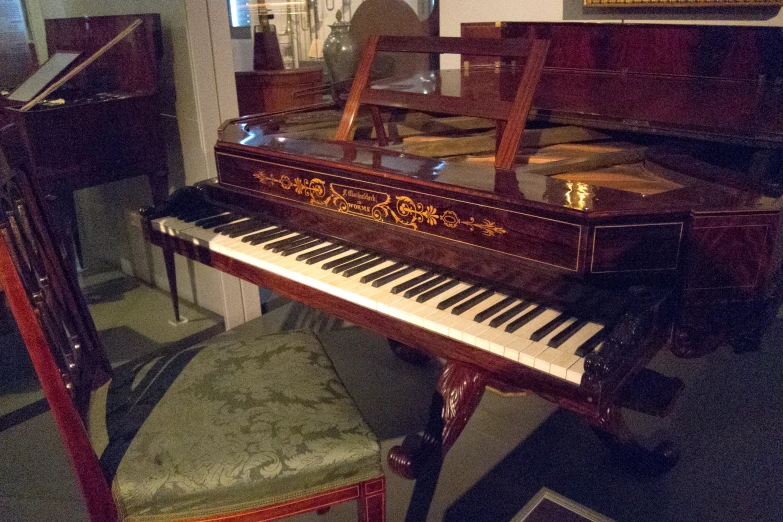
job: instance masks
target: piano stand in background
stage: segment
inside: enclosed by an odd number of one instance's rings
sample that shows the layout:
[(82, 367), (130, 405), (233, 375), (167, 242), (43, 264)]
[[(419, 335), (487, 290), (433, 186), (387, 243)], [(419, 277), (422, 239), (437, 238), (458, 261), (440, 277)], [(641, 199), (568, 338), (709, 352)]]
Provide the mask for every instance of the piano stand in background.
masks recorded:
[[(158, 101), (158, 68), (163, 51), (160, 17), (156, 14), (46, 19), (47, 48), (50, 55), (59, 51), (77, 51), (81, 53), (71, 69), (53, 83), (51, 92), (45, 89), (29, 103), (0, 100), (1, 120), (10, 122), (0, 130), (0, 146), (10, 165), (27, 173), (49, 225), (60, 244), (58, 248), (72, 257), (74, 244), (80, 262), (81, 254), (74, 200), (74, 191), (137, 176), (147, 176), (154, 205), (162, 205), (168, 198), (168, 169), (165, 145), (160, 126), (160, 109)], [(55, 89), (59, 81), (68, 79), (66, 83)]]

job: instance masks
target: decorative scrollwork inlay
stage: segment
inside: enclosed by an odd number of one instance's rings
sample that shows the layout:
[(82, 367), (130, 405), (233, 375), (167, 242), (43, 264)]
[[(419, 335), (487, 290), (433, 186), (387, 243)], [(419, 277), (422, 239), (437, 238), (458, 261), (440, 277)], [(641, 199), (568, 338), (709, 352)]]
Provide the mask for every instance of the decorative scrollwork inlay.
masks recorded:
[(441, 213), (435, 206), (414, 201), (411, 197), (399, 195), (395, 196), (393, 205), (392, 196), (388, 193), (334, 183), (328, 183), (318, 178), (305, 179), (298, 177), (292, 178), (285, 174), (277, 177), (260, 169), (252, 175), (263, 185), (276, 185), (286, 191), (293, 190), (296, 194), (306, 196), (309, 204), (333, 209), (341, 213), (353, 214), (371, 218), (381, 222), (392, 221), (396, 224), (418, 230), (420, 225), (437, 226), (441, 224), (449, 228), (455, 229), (461, 226), (466, 227), (470, 232), (479, 231), (485, 236), (494, 237), (507, 233), (506, 229), (487, 219), (478, 222), (474, 216), (464, 221), (453, 210), (446, 210)]

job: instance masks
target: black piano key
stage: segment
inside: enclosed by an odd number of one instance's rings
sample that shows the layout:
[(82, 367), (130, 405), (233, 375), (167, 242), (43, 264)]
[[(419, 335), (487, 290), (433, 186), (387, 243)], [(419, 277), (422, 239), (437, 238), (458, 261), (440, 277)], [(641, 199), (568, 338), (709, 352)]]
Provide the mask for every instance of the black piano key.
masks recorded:
[(260, 221), (250, 220), (252, 221), (243, 226), (236, 228), (227, 233), (230, 238), (235, 238), (263, 230), (272, 227), (270, 223)]
[(347, 270), (342, 275), (346, 277), (351, 277), (355, 275), (370, 269), (386, 261), (387, 260), (379, 256), (378, 258), (366, 262)]
[(468, 310), (479, 304), (490, 297), (496, 293), (492, 290), (485, 290), (485, 291), (474, 297), (456, 306), (452, 310), (451, 314), (459, 315)]
[(437, 296), (459, 284), (459, 280), (453, 279), (455, 280), (448, 281), (434, 288), (419, 295), (416, 299), (418, 303), (423, 303)]
[(348, 247), (340, 247), (335, 250), (331, 250), (322, 254), (311, 257), (306, 260), (306, 264), (311, 265), (318, 263), (322, 261), (344, 253), (349, 251), (351, 249)]
[(279, 239), (281, 239), (292, 234), (293, 231), (282, 229), (271, 230), (248, 236), (242, 239), (243, 242), (247, 242), (251, 245), (257, 245)]
[(358, 258), (366, 255), (366, 252), (362, 251), (359, 251), (352, 254), (324, 263), (321, 268), (325, 270), (329, 270), (333, 268)]
[(512, 303), (517, 299), (513, 297), (506, 297), (506, 298), (484, 310), (480, 312), (474, 317), (474, 321), (478, 322), (482, 322), (490, 317), (491, 317)]
[(304, 237), (298, 240), (290, 242), (271, 249), (275, 253), (281, 253), (289, 249), (299, 247), (299, 246), (313, 242), (316, 238), (309, 236)]
[(474, 285), (452, 296), (445, 300), (438, 303), (437, 308), (440, 310), (445, 310), (461, 302), (481, 290), (481, 287), (477, 285)]
[(291, 245), (299, 244), (299, 243), (312, 237), (305, 234), (296, 234), (296, 235), (283, 238), (270, 242), (266, 243), (263, 248), (266, 250), (272, 250), (273, 252), (277, 252), (281, 249)]
[(397, 294), (415, 286), (422, 282), (423, 282), (434, 277), (434, 273), (430, 271), (427, 272), (397, 285), (391, 288), (390, 291), (393, 294)]
[(575, 352), (578, 357), (584, 357), (591, 352), (603, 341), (606, 336), (608, 332), (608, 328), (604, 327), (595, 334), (589, 339), (579, 346)]
[(341, 247), (336, 250), (331, 250), (322, 254), (309, 258), (304, 262), (309, 265), (313, 265), (322, 261), (326, 259), (330, 259), (341, 254), (347, 253), (350, 249), (349, 247)]
[(243, 216), (232, 213), (231, 213), (213, 218), (210, 221), (201, 227), (208, 230), (226, 224), (231, 224), (238, 220), (245, 218)]
[(322, 244), (326, 242), (325, 240), (321, 239), (315, 239), (308, 242), (293, 246), (290, 246), (280, 252), (283, 257), (288, 256), (314, 247)]
[(247, 220), (247, 216), (236, 216), (236, 219), (232, 222), (216, 226), (213, 231), (220, 234), (225, 234), (225, 230), (228, 228), (235, 227), (241, 224), (245, 224)]
[(567, 321), (571, 317), (564, 313), (562, 313), (553, 319), (531, 334), (530, 339), (533, 341), (538, 342), (551, 333), (557, 328)]
[(259, 232), (255, 234), (248, 235), (242, 238), (242, 242), (249, 243), (255, 239), (264, 237), (268, 235), (276, 233), (282, 230), (280, 227), (274, 226), (276, 227)]
[(200, 209), (193, 212), (184, 212), (175, 216), (182, 221), (190, 223), (205, 218), (214, 217), (221, 214), (225, 212), (224, 210), (212, 207), (208, 208)]
[(436, 278), (430, 279), (419, 284), (413, 287), (406, 290), (403, 295), (406, 298), (411, 298), (436, 286), (448, 279), (446, 276), (437, 276)]
[(249, 241), (249, 244), (254, 246), (276, 241), (286, 239), (294, 232), (290, 230), (279, 230), (269, 234), (270, 235), (263, 235), (259, 233), (257, 238), (253, 240)]
[(334, 267), (332, 270), (333, 273), (340, 273), (346, 270), (351, 269), (375, 258), (374, 254), (366, 254), (347, 263), (342, 264)]
[(369, 283), (394, 272), (405, 266), (405, 263), (398, 262), (389, 266), (371, 273), (363, 276), (360, 280), (361, 283)]
[(237, 219), (235, 214), (229, 212), (221, 215), (205, 218), (195, 221), (195, 226), (203, 228), (208, 229), (214, 228), (215, 226), (231, 222)]
[(248, 227), (255, 224), (255, 222), (252, 218), (248, 219), (245, 217), (241, 217), (239, 221), (218, 226), (213, 230), (216, 232), (224, 235), (228, 235), (235, 230), (240, 230)]
[(521, 302), (495, 317), (490, 321), (489, 326), (495, 328), (501, 325), (510, 320), (518, 314), (530, 306), (530, 303), (523, 301)]
[(314, 251), (303, 253), (296, 257), (296, 261), (305, 261), (311, 258), (334, 251), (343, 247), (337, 244), (330, 244)]
[(564, 342), (581, 329), (581, 328), (589, 322), (586, 320), (577, 320), (565, 328), (557, 334), (551, 338), (549, 342), (547, 343), (549, 347), (555, 348), (559, 348)]
[(509, 333), (513, 333), (524, 325), (528, 323), (532, 320), (540, 315), (548, 309), (544, 306), (540, 305), (535, 308), (524, 314), (510, 323), (506, 326), (505, 331)]
[(384, 276), (371, 282), (372, 286), (377, 288), (411, 273), (417, 269), (413, 266), (408, 266)]

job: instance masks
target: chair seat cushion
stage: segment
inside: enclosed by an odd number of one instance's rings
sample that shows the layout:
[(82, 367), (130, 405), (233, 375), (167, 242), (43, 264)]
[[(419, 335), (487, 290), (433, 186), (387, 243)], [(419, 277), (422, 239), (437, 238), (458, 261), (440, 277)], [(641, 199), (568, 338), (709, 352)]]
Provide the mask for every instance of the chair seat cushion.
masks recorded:
[(95, 393), (91, 404), (90, 431), (94, 443), (104, 448), (99, 457), (109, 479), (122, 520), (156, 522), (231, 513), (247, 510), (367, 480), (381, 475), (379, 444), (340, 381), (319, 341), (307, 331), (261, 336), (252, 321), (199, 346), (120, 368), (111, 382)]

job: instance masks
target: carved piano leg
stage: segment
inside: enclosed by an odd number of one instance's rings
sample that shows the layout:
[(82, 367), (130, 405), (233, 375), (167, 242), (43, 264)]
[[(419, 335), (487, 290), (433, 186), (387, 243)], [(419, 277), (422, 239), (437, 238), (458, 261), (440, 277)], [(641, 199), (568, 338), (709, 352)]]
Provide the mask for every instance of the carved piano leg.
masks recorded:
[(721, 339), (717, 333), (721, 327), (714, 320), (710, 318), (711, 314), (706, 305), (698, 308), (694, 307), (683, 310), (674, 329), (671, 350), (674, 355), (683, 358), (694, 358), (704, 356), (714, 351), (720, 345)]
[(390, 349), (398, 358), (414, 366), (423, 366), (430, 360), (430, 356), (425, 352), (409, 346), (389, 338), (387, 341)]
[(648, 474), (655, 475), (665, 472), (672, 468), (678, 461), (680, 454), (679, 450), (672, 441), (667, 440), (657, 443), (651, 449), (640, 443), (624, 421), (621, 406), (613, 405), (608, 407), (598, 418), (588, 419), (592, 426), (595, 433), (611, 452), (620, 465)]
[(755, 301), (750, 303), (745, 303), (729, 308), (732, 319), (728, 325), (727, 340), (736, 353), (754, 352), (760, 349), (761, 340), (766, 327), (771, 323), (773, 311), (770, 301)]
[(391, 449), (388, 456), (388, 464), (393, 472), (405, 478), (417, 480), (406, 516), (406, 521), (425, 521), (436, 488), (443, 459), (462, 431), (478, 405), (483, 394), (488, 378), (486, 374), (470, 366), (454, 362), (448, 362), (441, 373), (431, 406), (428, 424), (423, 434), (408, 435), (401, 446), (396, 446)]
[(434, 456), (443, 457), (453, 445), (478, 405), (483, 394), (487, 382), (488, 376), (473, 367), (455, 362), (447, 362), (438, 381), (437, 392), (434, 396), (430, 411), (430, 420), (424, 433), (407, 436), (402, 446), (394, 446), (387, 457), (390, 468), (399, 475), (412, 480), (418, 478), (420, 470), (426, 466), (428, 460)]

